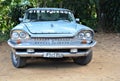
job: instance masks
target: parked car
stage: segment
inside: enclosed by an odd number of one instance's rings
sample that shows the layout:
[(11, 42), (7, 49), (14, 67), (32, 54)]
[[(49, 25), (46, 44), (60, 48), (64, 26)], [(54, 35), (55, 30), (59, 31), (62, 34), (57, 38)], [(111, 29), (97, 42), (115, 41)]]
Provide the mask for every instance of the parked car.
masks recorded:
[(25, 66), (26, 64), (27, 57), (36, 57), (51, 58), (51, 59), (55, 58), (57, 59), (58, 58), (71, 57), (75, 63), (79, 64), (80, 65), (86, 65), (91, 61), (92, 57), (92, 48), (96, 43), (96, 41), (94, 39), (94, 31), (90, 28), (81, 24), (76, 23), (80, 20), (77, 18), (75, 19), (73, 14), (71, 10), (60, 8), (31, 8), (25, 11), (24, 18), (20, 18), (18, 19), (22, 22), (16, 26), (11, 30), (10, 34), (10, 38), (8, 41), (9, 46), (12, 48), (11, 55), (12, 62), (15, 67), (18, 68)]

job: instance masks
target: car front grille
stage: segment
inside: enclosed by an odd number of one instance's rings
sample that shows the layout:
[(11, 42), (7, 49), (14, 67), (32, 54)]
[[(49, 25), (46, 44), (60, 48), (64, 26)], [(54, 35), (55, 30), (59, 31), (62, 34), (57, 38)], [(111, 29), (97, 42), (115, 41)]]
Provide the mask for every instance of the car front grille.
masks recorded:
[(34, 37), (32, 38), (31, 38), (34, 44), (37, 45), (69, 45), (75, 43), (80, 42), (80, 40), (75, 40), (75, 38), (44, 38)]
[(50, 41), (48, 40), (57, 41), (70, 41), (74, 39), (75, 38), (44, 38), (36, 37), (32, 37), (33, 40), (38, 41)]

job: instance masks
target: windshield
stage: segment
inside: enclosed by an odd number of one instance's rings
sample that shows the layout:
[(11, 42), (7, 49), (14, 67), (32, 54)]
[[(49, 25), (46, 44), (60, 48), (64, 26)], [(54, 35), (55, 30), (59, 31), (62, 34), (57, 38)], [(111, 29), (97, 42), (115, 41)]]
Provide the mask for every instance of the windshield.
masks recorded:
[(26, 14), (24, 19), (26, 19), (24, 20), (29, 22), (30, 20), (31, 22), (34, 21), (32, 22), (39, 21), (69, 21), (69, 22), (73, 21), (73, 17), (71, 12), (70, 11), (62, 10), (64, 11), (60, 10), (29, 10)]

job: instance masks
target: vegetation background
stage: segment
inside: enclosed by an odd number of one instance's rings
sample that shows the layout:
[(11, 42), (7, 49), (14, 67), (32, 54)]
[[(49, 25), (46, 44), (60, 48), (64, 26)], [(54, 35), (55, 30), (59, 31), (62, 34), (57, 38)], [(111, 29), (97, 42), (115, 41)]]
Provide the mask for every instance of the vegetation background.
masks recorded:
[(107, 32), (120, 33), (120, 0), (0, 0), (0, 42), (5, 41), (9, 38), (9, 35), (10, 31), (13, 27), (19, 23), (20, 23), (18, 19), (21, 17), (23, 17), (23, 15), (26, 9), (34, 7), (51, 7), (66, 8), (72, 10), (75, 15), (76, 18), (80, 18), (80, 23), (88, 26), (95, 30), (95, 31), (100, 32)]

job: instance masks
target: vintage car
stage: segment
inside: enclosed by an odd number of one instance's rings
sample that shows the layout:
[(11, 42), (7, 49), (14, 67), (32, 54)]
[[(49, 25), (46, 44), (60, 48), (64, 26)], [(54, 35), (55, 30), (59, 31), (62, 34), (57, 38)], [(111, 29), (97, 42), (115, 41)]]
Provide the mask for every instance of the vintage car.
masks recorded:
[(12, 48), (11, 53), (11, 57), (14, 67), (18, 68), (22, 67), (26, 65), (26, 61), (28, 57), (38, 57), (54, 59), (55, 57), (55, 59), (67, 57), (71, 57), (75, 63), (79, 64), (80, 65), (86, 65), (91, 61), (92, 57), (92, 48), (96, 43), (96, 41), (94, 39), (94, 31), (90, 28), (81, 24), (78, 24), (79, 20), (78, 18), (75, 19), (73, 14), (71, 10), (60, 8), (31, 8), (25, 11), (24, 18), (20, 18), (18, 19), (22, 22), (16, 26), (11, 30), (10, 35), (11, 38), (8, 41), (9, 46)]

